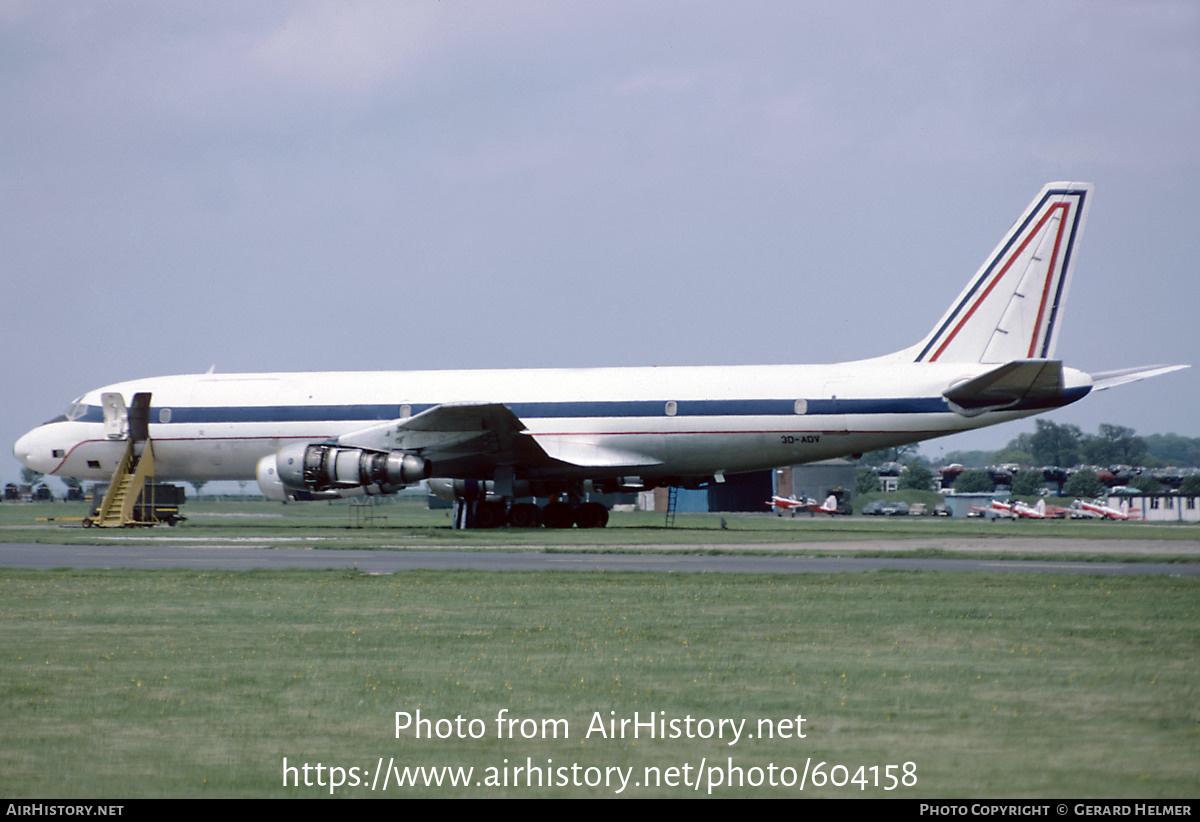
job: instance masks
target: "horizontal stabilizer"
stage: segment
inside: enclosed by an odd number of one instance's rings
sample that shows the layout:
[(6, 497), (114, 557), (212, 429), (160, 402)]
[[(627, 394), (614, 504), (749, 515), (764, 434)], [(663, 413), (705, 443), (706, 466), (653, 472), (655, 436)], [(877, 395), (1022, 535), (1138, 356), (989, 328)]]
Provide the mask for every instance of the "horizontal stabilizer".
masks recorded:
[(1062, 363), (1058, 360), (1015, 360), (993, 369), (979, 376), (954, 386), (943, 393), (953, 411), (965, 417), (974, 417), (986, 412), (1006, 409), (1019, 405), (1053, 400), (1063, 395), (1063, 380)]
[(1160, 365), (1103, 372), (1092, 375), (1093, 383), (1093, 390), (1102, 390), (1116, 386), (1137, 381), (1190, 367), (1189, 365)]

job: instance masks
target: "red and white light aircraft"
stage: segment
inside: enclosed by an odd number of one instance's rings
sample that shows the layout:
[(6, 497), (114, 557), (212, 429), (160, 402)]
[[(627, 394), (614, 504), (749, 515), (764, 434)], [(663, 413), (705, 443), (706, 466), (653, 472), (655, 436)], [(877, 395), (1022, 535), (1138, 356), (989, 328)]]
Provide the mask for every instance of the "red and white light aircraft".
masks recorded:
[(1128, 508), (1122, 509), (1101, 504), (1098, 502), (1089, 502), (1077, 500), (1079, 507), (1083, 510), (1099, 516), (1106, 519), (1119, 520), (1142, 520), (1142, 512)]
[(997, 500), (993, 500), (988, 506), (970, 506), (971, 510), (976, 512), (980, 515), (991, 513), (998, 517), (1009, 518), (1016, 518), (1017, 515), (1011, 503)]
[(971, 506), (972, 510), (983, 512), (993, 512), (1000, 516), (1014, 518), (1047, 519), (1062, 518), (1067, 510), (1054, 506), (1047, 507), (1044, 500), (1039, 500), (1035, 506), (1031, 506), (1020, 500), (1009, 502), (993, 500), (990, 507)]
[(1047, 506), (1044, 500), (1038, 500), (1037, 505), (1031, 506), (1019, 500), (1013, 503), (1013, 510), (1019, 517), (1038, 519), (1056, 519), (1065, 517), (1066, 509), (1056, 506)]
[(777, 515), (782, 516), (783, 511), (790, 511), (794, 517), (797, 512), (821, 513), (831, 515), (838, 515), (844, 513), (838, 509), (837, 496), (830, 494), (822, 504), (818, 505), (815, 500), (805, 497), (798, 500), (793, 496), (789, 497), (774, 496), (766, 504), (774, 507)]
[(771, 499), (766, 502), (767, 505), (772, 507), (778, 515), (782, 516), (783, 511), (790, 511), (794, 517), (797, 510), (803, 510), (816, 505), (816, 502), (805, 497), (796, 500), (795, 496), (784, 497), (777, 495), (773, 495)]

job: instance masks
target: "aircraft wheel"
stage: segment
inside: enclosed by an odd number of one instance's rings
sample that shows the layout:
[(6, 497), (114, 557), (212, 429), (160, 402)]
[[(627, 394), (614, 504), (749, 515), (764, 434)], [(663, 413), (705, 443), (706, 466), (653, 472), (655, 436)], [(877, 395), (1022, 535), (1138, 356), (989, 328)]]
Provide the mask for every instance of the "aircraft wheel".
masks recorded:
[(509, 515), (509, 525), (518, 528), (533, 528), (538, 527), (541, 523), (541, 513), (537, 505), (530, 503), (525, 503), (512, 506)]
[(572, 506), (566, 503), (554, 502), (546, 505), (542, 510), (542, 523), (547, 528), (570, 528), (574, 521)]
[(600, 503), (591, 502), (581, 504), (576, 508), (574, 520), (579, 528), (598, 528), (605, 527), (608, 521), (608, 509)]
[(502, 526), (505, 520), (505, 513), (503, 504), (496, 502), (480, 502), (476, 511), (475, 522), (475, 528), (494, 528)]

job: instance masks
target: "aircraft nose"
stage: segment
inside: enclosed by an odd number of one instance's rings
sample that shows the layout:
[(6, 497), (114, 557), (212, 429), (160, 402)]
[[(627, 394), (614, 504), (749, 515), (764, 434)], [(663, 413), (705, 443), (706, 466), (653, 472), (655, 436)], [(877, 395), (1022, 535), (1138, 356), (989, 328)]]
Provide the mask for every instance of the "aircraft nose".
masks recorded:
[(57, 460), (53, 458), (50, 447), (45, 441), (44, 428), (40, 427), (27, 433), (18, 439), (14, 445), (13, 452), (16, 459), (31, 469), (43, 473), (48, 473), (57, 465)]

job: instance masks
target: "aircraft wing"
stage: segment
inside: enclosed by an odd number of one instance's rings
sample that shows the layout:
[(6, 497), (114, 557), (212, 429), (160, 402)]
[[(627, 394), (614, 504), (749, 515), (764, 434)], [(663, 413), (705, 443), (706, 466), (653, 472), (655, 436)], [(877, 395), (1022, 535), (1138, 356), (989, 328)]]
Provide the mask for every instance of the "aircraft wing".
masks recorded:
[(551, 435), (534, 437), (538, 446), (550, 457), (561, 462), (579, 466), (612, 468), (621, 467), (639, 467), (662, 464), (662, 460), (633, 452), (616, 449), (578, 438)]
[(526, 428), (519, 419), (503, 404), (461, 403), (435, 406), (414, 416), (401, 418), (345, 434), (336, 439), (340, 445), (381, 450), (403, 450), (429, 458), (489, 453), (498, 454), (512, 449), (516, 440)]
[(336, 440), (341, 445), (380, 450), (401, 450), (419, 455), (435, 463), (474, 458), (490, 464), (547, 463), (554, 461), (584, 467), (618, 468), (661, 464), (661, 460), (636, 453), (618, 450), (574, 437), (554, 436), (535, 437), (529, 433), (523, 421), (502, 403), (449, 403), (435, 406), (411, 417), (397, 419), (343, 435)]
[(1189, 365), (1160, 365), (1103, 372), (1093, 374), (1093, 390), (1103, 390), (1116, 386), (1137, 381), (1190, 367)]

